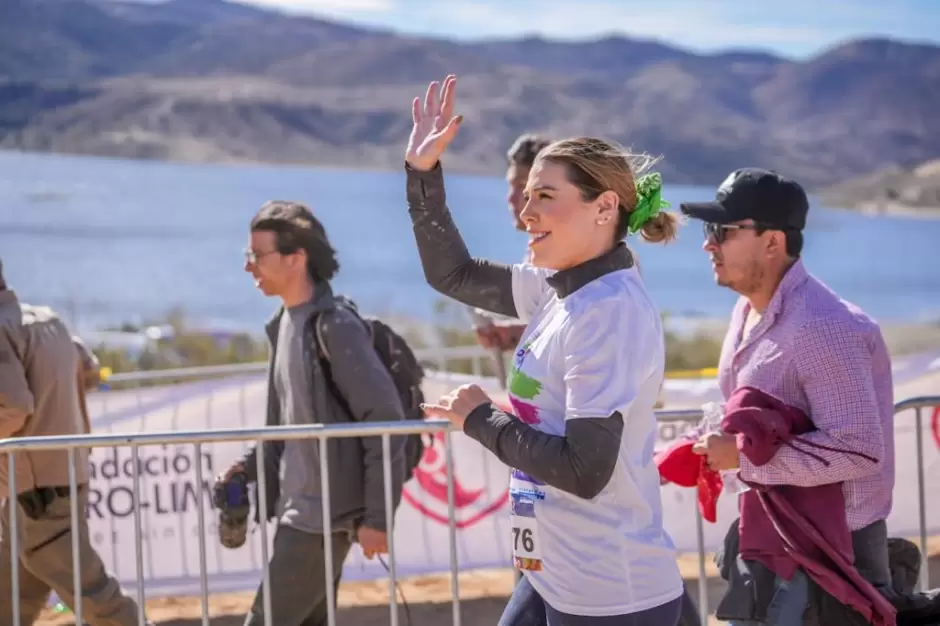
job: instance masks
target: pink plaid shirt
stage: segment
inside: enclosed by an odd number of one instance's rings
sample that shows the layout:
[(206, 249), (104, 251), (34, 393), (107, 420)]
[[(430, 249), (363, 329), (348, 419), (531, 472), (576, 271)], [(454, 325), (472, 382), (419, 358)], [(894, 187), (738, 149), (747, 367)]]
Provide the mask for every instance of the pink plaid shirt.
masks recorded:
[(814, 453), (826, 462), (784, 445), (769, 463), (757, 468), (742, 454), (740, 474), (744, 479), (762, 484), (807, 486), (843, 482), (847, 520), (852, 531), (888, 517), (892, 504), (892, 492), (895, 480), (893, 386), (890, 357), (878, 325), (855, 305), (844, 301), (819, 280), (808, 274), (801, 261), (797, 261), (784, 277), (763, 316), (742, 342), (743, 328), (751, 306), (743, 296), (734, 307), (719, 366), (719, 385), (725, 400), (740, 386), (751, 385), (807, 413), (818, 429), (803, 437), (821, 446), (851, 450), (878, 460), (874, 462), (857, 455), (812, 448)]

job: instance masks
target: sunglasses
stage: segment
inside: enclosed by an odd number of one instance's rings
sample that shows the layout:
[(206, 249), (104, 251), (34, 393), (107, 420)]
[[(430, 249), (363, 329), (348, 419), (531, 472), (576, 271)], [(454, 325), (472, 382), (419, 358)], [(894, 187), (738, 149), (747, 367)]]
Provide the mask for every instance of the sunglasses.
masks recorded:
[(729, 231), (744, 230), (754, 230), (759, 234), (767, 230), (772, 230), (773, 228), (766, 224), (757, 223), (753, 224), (721, 224), (709, 222), (703, 222), (703, 232), (706, 239), (712, 241), (718, 246), (725, 242)]

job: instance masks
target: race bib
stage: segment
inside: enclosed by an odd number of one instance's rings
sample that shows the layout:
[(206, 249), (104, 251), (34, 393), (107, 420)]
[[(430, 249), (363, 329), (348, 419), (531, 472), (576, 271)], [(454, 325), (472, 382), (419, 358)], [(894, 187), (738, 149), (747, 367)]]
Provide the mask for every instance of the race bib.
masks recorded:
[(511, 493), (512, 508), (510, 516), (510, 522), (512, 537), (512, 549), (515, 566), (520, 570), (535, 571), (540, 571), (542, 567), (541, 545), (538, 530), (538, 523), (535, 515), (534, 500), (524, 494)]

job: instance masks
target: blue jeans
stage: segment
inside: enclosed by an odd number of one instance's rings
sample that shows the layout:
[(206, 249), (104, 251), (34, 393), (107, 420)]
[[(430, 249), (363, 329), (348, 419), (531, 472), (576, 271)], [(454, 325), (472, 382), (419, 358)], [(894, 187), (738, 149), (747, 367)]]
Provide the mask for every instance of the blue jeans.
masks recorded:
[(763, 626), (802, 626), (805, 611), (807, 607), (809, 598), (809, 586), (807, 577), (802, 570), (798, 570), (790, 581), (786, 581), (776, 576), (774, 583), (774, 594), (767, 611), (767, 618), (764, 622), (750, 621), (735, 621), (729, 622), (729, 626), (753, 626), (759, 624)]
[(677, 626), (679, 619), (682, 601), (681, 597), (662, 605), (641, 612), (618, 616), (578, 616), (562, 613), (554, 609), (543, 600), (529, 582), (524, 575), (517, 585), (497, 626)]

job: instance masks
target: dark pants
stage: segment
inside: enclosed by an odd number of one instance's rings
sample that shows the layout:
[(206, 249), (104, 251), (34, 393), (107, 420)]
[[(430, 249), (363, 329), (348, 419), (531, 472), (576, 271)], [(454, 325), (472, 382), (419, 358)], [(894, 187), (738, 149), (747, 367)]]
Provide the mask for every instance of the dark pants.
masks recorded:
[(517, 585), (497, 626), (678, 626), (682, 600), (678, 598), (665, 604), (641, 612), (617, 616), (578, 616), (562, 613), (554, 609), (543, 600), (531, 585), (524, 576)]
[[(278, 526), (273, 544), (273, 553), (269, 564), (270, 592), (272, 613), (271, 624), (278, 626), (324, 626), (327, 622), (327, 607), (324, 536), (320, 534), (311, 534), (285, 526)], [(345, 533), (337, 533), (332, 536), (334, 596), (339, 586), (343, 565), (351, 546), (350, 537)], [(245, 626), (260, 626), (264, 625), (263, 580), (257, 591), (250, 613), (246, 617)]]
[(683, 594), (681, 598), (681, 607), (680, 618), (678, 622), (678, 626), (703, 626), (701, 622), (698, 608), (689, 594), (688, 588), (684, 583), (683, 590)]

